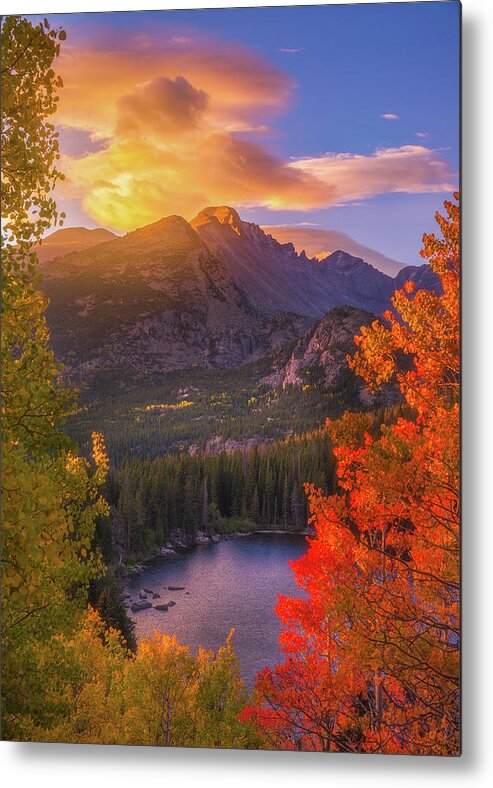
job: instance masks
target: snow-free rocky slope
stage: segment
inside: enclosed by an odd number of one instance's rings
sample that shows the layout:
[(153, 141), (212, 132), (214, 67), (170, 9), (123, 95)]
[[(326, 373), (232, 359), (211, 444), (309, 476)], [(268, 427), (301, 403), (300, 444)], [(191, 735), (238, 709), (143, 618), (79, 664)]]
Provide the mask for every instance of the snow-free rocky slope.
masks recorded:
[(393, 289), (393, 279), (364, 262), (342, 251), (335, 252), (321, 261), (310, 259), (303, 253), (298, 254), (292, 243), (281, 244), (255, 224), (242, 221), (237, 212), (226, 206), (204, 209), (191, 221), (191, 225), (212, 252), (226, 262), (232, 275), (251, 300), (262, 312), (273, 315), (281, 311), (292, 312), (318, 319), (335, 305), (346, 304), (378, 313), (385, 309)]
[(360, 334), (362, 326), (369, 326), (375, 319), (375, 315), (363, 310), (347, 306), (340, 306), (332, 309), (294, 344), (291, 348), (286, 347), (278, 351), (274, 356), (273, 364), (274, 372), (263, 381), (270, 385), (285, 388), (289, 386), (299, 387), (316, 385), (333, 397), (338, 397), (344, 401), (345, 406), (356, 406), (362, 404), (387, 405), (398, 401), (399, 395), (393, 388), (385, 387), (378, 396), (371, 395), (365, 387), (362, 380), (357, 378), (348, 367), (347, 356), (353, 354), (355, 350), (354, 336)]
[[(291, 243), (281, 244), (252, 223), (244, 222), (231, 207), (208, 207), (190, 222), (179, 216), (170, 216), (118, 238), (104, 230), (94, 245), (98, 231), (62, 230), (45, 239), (41, 248), (59, 245), (61, 254), (43, 261), (44, 290), (51, 301), (47, 313), (56, 354), (70, 369), (81, 374), (108, 369), (123, 369), (144, 372), (160, 372), (193, 366), (229, 367), (266, 354), (300, 337), (332, 308), (341, 305), (378, 314), (389, 306), (395, 280), (345, 251), (336, 251), (322, 260), (310, 259), (304, 254), (298, 254)], [(66, 254), (69, 243), (87, 244)]]

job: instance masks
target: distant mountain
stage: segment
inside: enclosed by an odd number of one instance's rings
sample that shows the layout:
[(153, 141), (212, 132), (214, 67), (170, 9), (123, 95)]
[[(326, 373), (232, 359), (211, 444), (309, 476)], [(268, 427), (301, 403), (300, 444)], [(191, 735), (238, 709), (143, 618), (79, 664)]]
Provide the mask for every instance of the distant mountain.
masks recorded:
[[(189, 223), (180, 216), (169, 216), (119, 238), (104, 230), (64, 229), (45, 239), (40, 249), (63, 251), (43, 261), (44, 290), (50, 302), (47, 314), (56, 353), (69, 368), (83, 375), (99, 370), (114, 369), (159, 372), (194, 366), (229, 367), (269, 354), (275, 349), (298, 339), (318, 320), (335, 307), (344, 306), (376, 315), (388, 308), (396, 281), (359, 258), (339, 249), (319, 261), (297, 253), (291, 243), (281, 244), (253, 223), (243, 222), (236, 211), (228, 206), (208, 207)], [(340, 330), (352, 330), (351, 321), (362, 319), (348, 313)], [(409, 274), (426, 283), (430, 276), (412, 267)], [(70, 245), (80, 245), (77, 250), (65, 252)]]
[(304, 250), (308, 257), (320, 259), (325, 258), (338, 249), (343, 249), (351, 255), (364, 260), (378, 270), (393, 277), (406, 265), (389, 257), (356, 241), (345, 233), (334, 230), (298, 225), (283, 225), (281, 226), (262, 226), (263, 231), (282, 243), (291, 242), (299, 253)]
[(427, 263), (419, 266), (408, 266), (402, 269), (394, 279), (394, 289), (401, 289), (406, 281), (413, 281), (418, 289), (423, 289), (432, 290), (441, 295), (442, 291), (440, 280), (438, 276)]
[(54, 232), (44, 238), (41, 243), (36, 248), (37, 255), (39, 260), (42, 265), (57, 257), (63, 256), (67, 254), (94, 246), (103, 242), (111, 240), (117, 237), (114, 233), (102, 228), (90, 230), (82, 227), (66, 228)]
[(242, 221), (235, 210), (226, 206), (206, 208), (192, 220), (191, 224), (211, 251), (218, 257), (226, 262), (232, 275), (259, 310), (272, 316), (280, 311), (292, 312), (318, 319), (335, 305), (345, 304), (379, 313), (386, 308), (393, 286), (393, 280), (367, 263), (344, 252), (338, 251), (321, 261), (310, 259), (304, 253), (298, 254), (292, 243), (281, 244), (255, 224)]

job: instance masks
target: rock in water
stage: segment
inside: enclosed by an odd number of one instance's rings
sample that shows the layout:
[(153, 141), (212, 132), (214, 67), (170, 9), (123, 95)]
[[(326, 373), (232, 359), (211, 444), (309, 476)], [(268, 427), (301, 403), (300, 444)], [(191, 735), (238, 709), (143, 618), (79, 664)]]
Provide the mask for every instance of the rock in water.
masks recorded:
[(131, 608), (132, 612), (138, 612), (142, 610), (147, 609), (152, 607), (152, 605), (149, 601), (145, 600), (146, 601), (136, 602), (131, 605)]

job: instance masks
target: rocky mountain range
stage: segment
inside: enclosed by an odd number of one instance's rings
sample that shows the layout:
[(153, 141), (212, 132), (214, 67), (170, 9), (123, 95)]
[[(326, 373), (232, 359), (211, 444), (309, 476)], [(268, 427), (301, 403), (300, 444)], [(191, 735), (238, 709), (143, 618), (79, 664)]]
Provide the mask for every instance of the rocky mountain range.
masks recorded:
[(291, 242), (299, 253), (304, 249), (308, 257), (319, 259), (327, 258), (334, 250), (343, 249), (354, 257), (361, 258), (374, 267), (390, 276), (394, 277), (403, 268), (404, 264), (360, 243), (350, 236), (343, 232), (304, 225), (275, 225), (271, 226), (262, 226), (263, 231), (276, 239), (281, 243)]
[[(300, 338), (332, 308), (342, 305), (376, 315), (388, 307), (400, 273), (395, 279), (340, 249), (320, 260), (297, 253), (292, 243), (281, 243), (252, 223), (242, 221), (234, 209), (222, 206), (203, 209), (190, 223), (180, 216), (170, 216), (119, 238), (105, 230), (63, 229), (44, 240), (40, 248), (45, 292), (50, 302), (47, 315), (56, 354), (72, 370), (84, 375), (103, 369), (132, 369), (142, 372), (161, 372), (194, 366), (229, 367), (266, 354)], [(409, 267), (406, 275), (430, 285), (425, 270)], [(356, 310), (352, 316), (355, 326), (362, 316)]]

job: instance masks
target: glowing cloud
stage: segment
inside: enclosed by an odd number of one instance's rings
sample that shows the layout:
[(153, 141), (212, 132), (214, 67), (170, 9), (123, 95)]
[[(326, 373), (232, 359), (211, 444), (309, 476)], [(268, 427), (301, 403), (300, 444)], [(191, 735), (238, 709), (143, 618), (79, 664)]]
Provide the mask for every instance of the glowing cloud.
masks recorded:
[(439, 152), (422, 146), (407, 145), (402, 147), (379, 150), (369, 156), (347, 153), (326, 155), (314, 158), (307, 158), (289, 163), (290, 167), (311, 175), (321, 182), (325, 183), (330, 190), (330, 201), (332, 205), (368, 198), (379, 194), (393, 192), (416, 193), (438, 192), (454, 190), (453, 177), (448, 166), (439, 156)]
[(380, 116), (384, 119), (392, 121), (399, 120), (400, 116), (394, 113), (385, 113)]
[(119, 110), (118, 98), (134, 93), (137, 88), (161, 77), (174, 81), (178, 76), (211, 97), (208, 108), (210, 119), (219, 125), (275, 116), (286, 108), (294, 89), (293, 80), (254, 53), (241, 46), (190, 38), (188, 44), (185, 37), (154, 40), (148, 36), (138, 36), (131, 39), (113, 40), (111, 49), (68, 46), (63, 49), (58, 65), (64, 84), (63, 96), (57, 115), (58, 124), (91, 131), (96, 136), (105, 138), (113, 135)]
[(85, 46), (66, 48), (59, 61), (65, 86), (57, 117), (62, 133), (63, 169), (68, 179), (59, 186), (58, 196), (70, 204), (79, 204), (95, 222), (125, 232), (174, 212), (190, 218), (207, 204), (227, 203), (237, 206), (263, 206), (271, 209), (304, 210), (349, 202), (389, 191), (420, 192), (450, 190), (452, 177), (438, 153), (418, 145), (379, 151), (371, 155), (341, 154), (285, 161), (251, 137), (264, 139), (272, 132), (269, 123), (289, 106), (295, 86), (292, 79), (244, 47), (204, 39), (197, 35), (168, 35), (158, 39), (143, 34), (112, 41), (112, 50)]
[(119, 116), (116, 126), (117, 137), (126, 137), (151, 132), (159, 138), (166, 138), (171, 135), (175, 136), (197, 128), (208, 105), (209, 97), (205, 91), (196, 89), (182, 76), (177, 76), (174, 80), (161, 76), (136, 88), (134, 92), (118, 99)]

